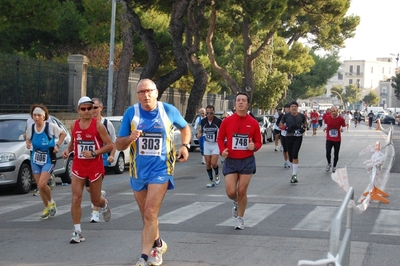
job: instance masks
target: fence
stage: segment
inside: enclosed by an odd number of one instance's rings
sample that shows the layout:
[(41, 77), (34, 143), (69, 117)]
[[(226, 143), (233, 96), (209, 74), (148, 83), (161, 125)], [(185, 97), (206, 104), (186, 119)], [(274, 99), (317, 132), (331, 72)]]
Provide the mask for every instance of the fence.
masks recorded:
[(67, 98), (64, 94), (68, 92), (68, 83), (69, 73), (68, 64), (64, 64), (32, 59), (25, 57), (4, 54), (0, 54), (0, 94), (1, 96), (0, 109), (4, 111), (14, 112), (24, 110), (29, 110), (30, 105), (35, 102), (41, 102), (53, 109), (62, 110), (67, 110)]
[[(72, 55), (72, 60), (68, 59), (69, 64), (66, 64), (34, 59), (26, 57), (6, 54), (0, 54), (0, 113), (28, 112), (30, 107), (34, 103), (42, 103), (48, 108), (50, 112), (76, 112), (75, 107), (77, 101), (83, 94), (101, 99), (105, 106), (105, 110), (107, 110), (108, 86), (108, 71), (87, 66), (89, 61), (85, 56), (79, 55)], [(189, 94), (184, 91), (168, 88), (163, 94), (160, 100), (172, 104), (177, 107), (182, 114), (185, 114), (187, 107), (187, 101)], [(210, 104), (214, 106), (216, 110), (225, 110), (232, 107), (233, 103), (233, 96), (220, 95), (216, 94), (206, 94), (203, 98), (201, 107), (204, 107)], [(128, 96), (126, 104), (127, 107), (137, 102), (136, 94), (130, 92), (135, 90), (140, 76), (140, 67), (137, 72), (130, 73)], [(114, 78), (113, 88), (116, 88), (116, 83)]]
[[(4, 113), (17, 112), (27, 112), (33, 103), (43, 103), (48, 108), (50, 112), (69, 112), (74, 111), (74, 103), (69, 101), (68, 95), (71, 89), (70, 84), (71, 77), (77, 75), (76, 71), (70, 68), (68, 63), (60, 63), (43, 60), (39, 60), (17, 55), (0, 54), (0, 112)], [(88, 68), (87, 85), (88, 95), (99, 95), (107, 101), (107, 70), (102, 70), (94, 68)]]

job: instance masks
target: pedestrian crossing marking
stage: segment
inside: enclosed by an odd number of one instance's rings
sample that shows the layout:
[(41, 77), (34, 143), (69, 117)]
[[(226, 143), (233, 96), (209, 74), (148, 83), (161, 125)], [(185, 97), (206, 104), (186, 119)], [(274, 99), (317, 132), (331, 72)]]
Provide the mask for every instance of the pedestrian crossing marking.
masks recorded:
[[(245, 227), (253, 227), (269, 216), (271, 215), (283, 206), (285, 205), (283, 204), (259, 204), (257, 203), (252, 206), (247, 209), (246, 208), (244, 220), (245, 220)], [(233, 226), (232, 218), (230, 218), (221, 223), (217, 224), (217, 226)]]
[[(12, 220), (14, 222), (37, 222), (42, 221), (38, 218), (41, 216), (42, 212), (42, 211), (38, 212), (21, 218)], [(65, 214), (70, 212), (71, 208), (71, 205), (69, 204), (65, 204), (67, 205), (57, 206), (57, 213), (55, 217)], [(82, 209), (91, 205), (91, 202), (89, 201), (83, 201), (81, 205)]]
[(307, 214), (308, 215), (304, 218), (294, 227), (290, 230), (299, 230), (320, 231), (329, 231), (333, 219), (338, 210), (338, 207), (318, 206), (313, 209), (314, 210)]
[[(117, 219), (126, 216), (126, 215), (135, 211), (138, 211), (139, 209), (136, 203), (134, 202), (128, 204), (117, 206), (119, 207), (113, 207), (111, 203), (110, 206), (110, 208), (112, 216), (111, 220), (112, 219)], [(89, 217), (88, 215), (87, 220), (90, 220), (90, 216)]]
[(400, 212), (397, 210), (380, 210), (380, 212), (376, 220), (373, 228), (371, 233), (369, 234), (391, 235), (399, 236), (400, 234), (400, 229), (399, 225), (400, 217)]
[(31, 201), (24, 201), (26, 202), (22, 202), (10, 204), (6, 206), (2, 206), (0, 211), (0, 215), (17, 210), (22, 209), (28, 207), (30, 207), (37, 204), (39, 202)]
[(193, 203), (188, 205), (167, 213), (159, 217), (159, 223), (168, 224), (178, 224), (190, 219), (198, 215), (199, 214), (214, 208), (220, 205), (226, 203), (224, 202), (195, 202)]

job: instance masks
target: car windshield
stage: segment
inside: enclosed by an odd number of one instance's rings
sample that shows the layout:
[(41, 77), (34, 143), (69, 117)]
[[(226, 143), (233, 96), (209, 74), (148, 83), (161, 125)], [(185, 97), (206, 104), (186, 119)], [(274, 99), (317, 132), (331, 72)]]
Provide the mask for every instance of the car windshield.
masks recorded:
[(113, 124), (115, 131), (116, 135), (118, 135), (120, 129), (121, 123), (121, 121), (116, 121), (114, 120), (110, 122)]
[(262, 116), (256, 116), (256, 120), (260, 123), (263, 124), (264, 122), (264, 117)]
[(19, 142), (24, 141), (24, 136), (26, 125), (26, 120), (11, 119), (9, 120), (0, 120), (0, 142)]

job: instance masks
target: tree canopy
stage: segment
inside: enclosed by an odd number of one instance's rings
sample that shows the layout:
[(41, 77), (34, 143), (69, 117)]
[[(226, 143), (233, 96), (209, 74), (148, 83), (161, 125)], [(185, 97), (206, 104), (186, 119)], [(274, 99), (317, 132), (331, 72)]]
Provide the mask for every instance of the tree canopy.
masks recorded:
[[(202, 0), (118, 0), (116, 29), (115, 68), (118, 72), (118, 87), (114, 89), (115, 103), (125, 102), (129, 71), (138, 66), (143, 68), (141, 77), (155, 80), (161, 95), (169, 86), (186, 90), (190, 95), (186, 119), (190, 120), (200, 106), (204, 93), (224, 91), (233, 94), (247, 88), (254, 106), (265, 109), (273, 108), (289, 95), (293, 98), (314, 96), (323, 93), (323, 86), (336, 70), (337, 62), (336, 51), (342, 47), (346, 39), (352, 37), (360, 20), (358, 16), (346, 16), (351, 0), (321, 0), (315, 1), (291, 0), (255, 0), (251, 1), (235, 0), (218, 1)], [(92, 64), (106, 68), (109, 55), (107, 51), (110, 29), (111, 0), (81, 0), (17, 1), (5, 0), (0, 2), (0, 33), (2, 37), (0, 52), (22, 53), (35, 57), (60, 60), (73, 53), (88, 54)], [(317, 57), (314, 52), (319, 49), (330, 51), (326, 57)], [(123, 109), (115, 109), (118, 115)]]

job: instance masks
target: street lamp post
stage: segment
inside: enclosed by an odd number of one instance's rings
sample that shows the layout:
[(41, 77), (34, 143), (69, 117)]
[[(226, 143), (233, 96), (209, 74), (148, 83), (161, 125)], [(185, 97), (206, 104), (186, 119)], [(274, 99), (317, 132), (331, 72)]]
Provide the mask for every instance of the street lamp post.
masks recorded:
[(115, 29), (115, 25), (116, 5), (116, 0), (112, 0), (112, 12), (111, 19), (110, 40), (110, 49), (109, 66), (108, 79), (107, 100), (107, 116), (111, 116), (112, 114), (112, 97), (113, 81), (114, 61), (114, 49)]
[(346, 109), (344, 105), (344, 103), (342, 97), (337, 91), (331, 90), (331, 92), (333, 92), (337, 94), (340, 98), (343, 108)]

